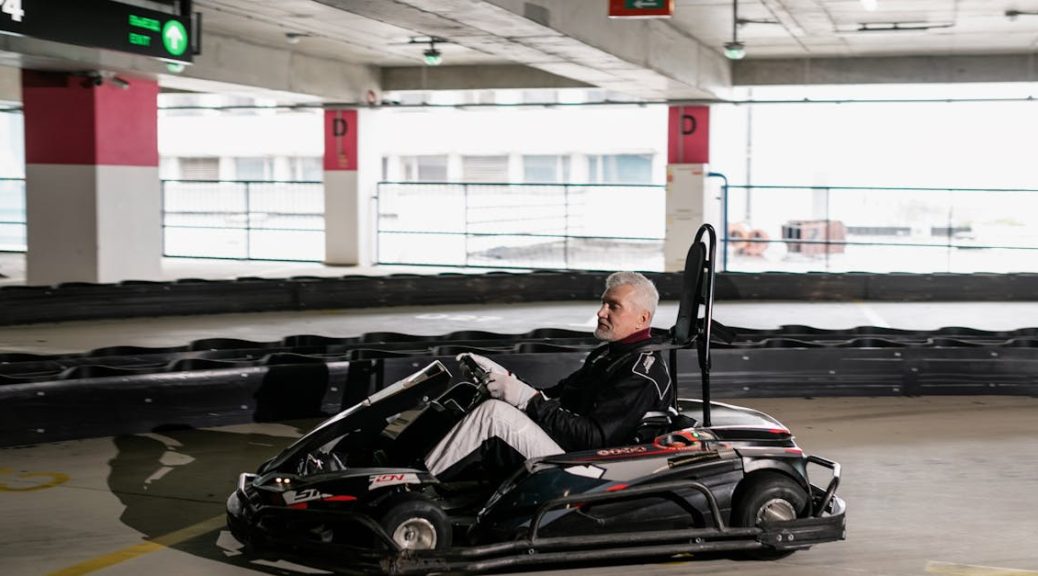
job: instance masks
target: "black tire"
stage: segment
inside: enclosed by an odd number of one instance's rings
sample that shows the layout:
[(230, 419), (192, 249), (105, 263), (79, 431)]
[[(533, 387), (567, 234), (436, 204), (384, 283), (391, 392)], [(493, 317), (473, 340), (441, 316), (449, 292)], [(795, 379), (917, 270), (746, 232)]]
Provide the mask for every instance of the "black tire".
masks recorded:
[[(769, 520), (790, 520), (804, 516), (807, 510), (808, 498), (806, 491), (791, 478), (779, 472), (764, 471), (755, 473), (745, 479), (737, 494), (732, 513), (731, 525), (742, 527), (756, 527)], [(769, 548), (763, 548), (744, 553), (745, 557), (762, 560), (775, 560), (792, 554), (794, 550), (777, 550)]]
[(443, 510), (433, 502), (417, 494), (405, 494), (395, 498), (388, 502), (380, 519), (380, 524), (392, 540), (402, 549), (421, 550), (441, 550), (451, 547), (452, 529), (449, 518)]

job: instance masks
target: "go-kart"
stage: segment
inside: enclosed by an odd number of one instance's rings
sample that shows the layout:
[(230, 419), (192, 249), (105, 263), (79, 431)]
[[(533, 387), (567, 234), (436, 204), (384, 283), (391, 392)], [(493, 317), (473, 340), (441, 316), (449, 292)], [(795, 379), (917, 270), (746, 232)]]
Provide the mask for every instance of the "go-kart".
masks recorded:
[[(649, 416), (629, 445), (529, 459), (502, 482), (471, 480), (443, 483), (425, 470), (422, 459), (459, 420), (488, 398), (485, 371), (466, 354), (459, 357), (463, 379), (456, 381), (442, 361), (436, 361), (330, 418), (250, 474), (242, 474), (226, 506), (231, 534), (253, 549), (320, 555), (345, 568), (400, 574), (439, 571), (470, 572), (575, 563), (664, 559), (678, 555), (723, 552), (760, 559), (778, 558), (813, 545), (845, 538), (845, 503), (836, 495), (841, 466), (827, 459), (803, 453), (786, 427), (760, 411), (709, 401), (710, 339), (721, 327), (712, 321), (713, 268), (716, 240), (712, 227), (703, 225), (689, 250), (678, 317), (668, 342), (655, 342), (656, 349), (670, 351), (670, 363), (676, 362), (676, 349), (696, 346), (702, 378), (703, 400), (678, 399), (675, 413), (661, 421), (659, 414)], [(809, 482), (808, 467), (828, 468), (824, 488)]]

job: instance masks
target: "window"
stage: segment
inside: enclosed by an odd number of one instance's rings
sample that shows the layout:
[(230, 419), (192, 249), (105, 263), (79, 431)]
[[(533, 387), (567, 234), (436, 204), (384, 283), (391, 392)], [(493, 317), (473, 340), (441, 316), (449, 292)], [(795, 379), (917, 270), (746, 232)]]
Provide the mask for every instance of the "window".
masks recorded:
[(539, 90), (522, 90), (521, 97), (523, 103), (531, 104), (552, 103), (557, 103), (559, 100), (557, 90), (541, 89)]
[(508, 181), (508, 156), (462, 156), (463, 180), (467, 182), (500, 183)]
[(247, 157), (245, 158), (235, 158), (234, 162), (235, 166), (235, 180), (247, 180), (264, 181), (272, 179), (273, 172), (271, 158), (255, 157)]
[(569, 181), (570, 165), (570, 160), (569, 156), (549, 155), (524, 155), (523, 160), (523, 182), (540, 183), (564, 183)]
[(616, 184), (652, 184), (652, 162), (653, 156), (649, 154), (622, 154), (620, 155), (588, 156), (588, 182), (593, 183)]
[(415, 156), (401, 157), (403, 181), (443, 182), (447, 180), (447, 155), (431, 155), (429, 156)]
[(322, 181), (324, 168), (323, 165), (323, 159), (318, 157), (295, 157), (289, 159), (289, 164), (290, 172), (289, 179), (299, 181)]
[(180, 171), (181, 179), (186, 180), (219, 180), (219, 159), (215, 157), (197, 157), (193, 158), (180, 158)]

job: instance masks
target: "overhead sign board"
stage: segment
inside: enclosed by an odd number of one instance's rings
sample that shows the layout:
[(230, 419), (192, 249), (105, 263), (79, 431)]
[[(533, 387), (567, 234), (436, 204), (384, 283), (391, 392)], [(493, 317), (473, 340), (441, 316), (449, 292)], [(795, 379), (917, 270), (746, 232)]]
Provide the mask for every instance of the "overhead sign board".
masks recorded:
[(191, 63), (193, 54), (190, 21), (182, 16), (147, 9), (111, 0), (0, 0), (0, 32), (88, 47), (108, 49), (184, 63)]
[(651, 18), (670, 17), (674, 9), (674, 0), (609, 0), (609, 17), (614, 18)]

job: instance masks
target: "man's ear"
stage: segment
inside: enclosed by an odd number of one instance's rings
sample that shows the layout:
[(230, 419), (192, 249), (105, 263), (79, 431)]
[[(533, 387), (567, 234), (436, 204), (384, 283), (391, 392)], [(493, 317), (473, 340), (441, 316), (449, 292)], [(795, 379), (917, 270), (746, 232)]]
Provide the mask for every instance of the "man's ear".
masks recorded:
[(647, 310), (643, 310), (640, 314), (640, 318), (641, 324), (643, 328), (650, 326), (651, 322), (651, 314)]

